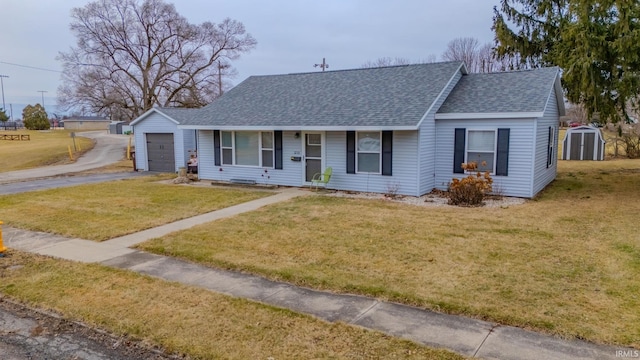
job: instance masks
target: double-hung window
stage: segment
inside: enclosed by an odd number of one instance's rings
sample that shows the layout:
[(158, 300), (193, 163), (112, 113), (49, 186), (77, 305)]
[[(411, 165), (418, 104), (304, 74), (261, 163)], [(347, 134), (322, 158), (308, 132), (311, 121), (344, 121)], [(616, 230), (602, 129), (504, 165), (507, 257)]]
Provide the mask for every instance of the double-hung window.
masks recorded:
[(265, 167), (272, 168), (274, 163), (274, 149), (273, 132), (241, 131), (221, 131), (221, 142), (222, 164), (227, 165), (237, 165), (246, 166)]
[(357, 132), (357, 144), (356, 148), (357, 156), (356, 155), (357, 162), (357, 173), (370, 173), (381, 174), (381, 132)]
[(490, 173), (494, 173), (495, 167), (494, 168), (496, 151), (496, 132), (493, 130), (469, 130), (468, 135), (466, 157), (466, 163), (475, 162), (479, 171), (489, 171)]

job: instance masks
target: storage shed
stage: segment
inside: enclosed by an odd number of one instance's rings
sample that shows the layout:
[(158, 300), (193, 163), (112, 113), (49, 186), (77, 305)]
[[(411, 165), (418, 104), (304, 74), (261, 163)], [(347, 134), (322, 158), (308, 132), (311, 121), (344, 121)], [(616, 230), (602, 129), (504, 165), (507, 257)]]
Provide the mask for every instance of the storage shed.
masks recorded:
[(605, 141), (599, 128), (588, 126), (581, 126), (573, 128), (569, 128), (566, 132), (563, 142), (562, 160), (604, 160)]
[(109, 126), (109, 133), (112, 134), (123, 134), (123, 125), (125, 125), (127, 123), (123, 121), (112, 121)]

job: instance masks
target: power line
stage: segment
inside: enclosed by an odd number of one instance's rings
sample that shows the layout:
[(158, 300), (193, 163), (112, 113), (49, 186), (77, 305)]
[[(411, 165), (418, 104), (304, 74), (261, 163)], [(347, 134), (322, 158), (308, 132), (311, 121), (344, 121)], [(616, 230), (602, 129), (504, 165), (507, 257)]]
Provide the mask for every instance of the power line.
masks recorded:
[(44, 68), (37, 67), (19, 64), (1, 61), (0, 60), (0, 64), (3, 64), (15, 66), (32, 69), (38, 70), (51, 72), (62, 73), (62, 71)]

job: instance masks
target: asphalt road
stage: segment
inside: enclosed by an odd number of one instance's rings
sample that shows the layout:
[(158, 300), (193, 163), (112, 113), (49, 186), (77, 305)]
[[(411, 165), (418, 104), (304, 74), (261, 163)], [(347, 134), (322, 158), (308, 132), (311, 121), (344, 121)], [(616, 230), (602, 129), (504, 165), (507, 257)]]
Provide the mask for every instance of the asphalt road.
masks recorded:
[(0, 195), (4, 195), (39, 190), (72, 186), (83, 184), (92, 183), (125, 179), (149, 174), (150, 173), (136, 172), (130, 171), (132, 172), (118, 173), (113, 173), (95, 174), (89, 175), (59, 176), (41, 179), (33, 180), (28, 179), (24, 181), (0, 184)]
[(79, 323), (67, 321), (55, 315), (36, 311), (13, 303), (0, 300), (0, 360), (9, 360), (62, 359), (103, 360), (156, 359), (176, 359), (180, 357), (166, 355), (160, 351), (146, 347), (141, 343), (124, 338), (119, 338), (105, 332), (94, 329)]

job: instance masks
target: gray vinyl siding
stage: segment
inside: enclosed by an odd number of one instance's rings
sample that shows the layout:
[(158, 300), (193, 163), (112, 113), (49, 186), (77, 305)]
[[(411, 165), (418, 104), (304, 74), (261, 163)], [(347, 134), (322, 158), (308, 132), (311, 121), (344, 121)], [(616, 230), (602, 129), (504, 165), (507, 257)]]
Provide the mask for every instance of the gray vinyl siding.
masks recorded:
[[(559, 119), (557, 100), (555, 94), (551, 92), (543, 117), (539, 118), (537, 121), (536, 133), (535, 162), (533, 183), (532, 190), (532, 197), (547, 186), (549, 183), (555, 179), (557, 172), (558, 131)], [(553, 154), (553, 163), (547, 168), (548, 131), (550, 126), (555, 130)]]
[(442, 105), (462, 76), (462, 72), (457, 72), (447, 87), (443, 91), (441, 96), (435, 102), (430, 112), (425, 117), (419, 129), (420, 139), (418, 151), (418, 157), (415, 162), (420, 165), (419, 170), (415, 175), (416, 181), (419, 185), (418, 192), (410, 195), (419, 196), (429, 192), (435, 187), (436, 177), (436, 156), (433, 155), (436, 153), (436, 129), (435, 114)]
[(213, 130), (198, 130), (198, 137), (199, 163), (199, 175), (200, 179), (223, 181), (228, 181), (235, 179), (252, 180), (259, 184), (272, 184), (288, 186), (303, 186), (303, 181), (302, 162), (295, 162), (290, 159), (296, 151), (300, 153), (302, 144), (301, 138), (295, 139), (295, 131), (283, 131), (283, 169), (278, 169), (258, 167), (238, 166), (223, 165), (219, 166), (215, 166), (213, 134)]
[[(176, 160), (175, 172), (180, 167), (185, 166), (186, 162), (185, 145), (184, 141), (183, 130), (177, 128), (177, 124), (169, 120), (164, 116), (157, 113), (151, 113), (145, 118), (134, 125), (134, 138), (136, 150), (136, 166), (138, 170), (148, 170), (147, 152), (146, 145), (146, 133), (170, 133), (174, 134), (174, 157)], [(183, 164), (180, 159), (185, 159)]]
[(412, 195), (417, 194), (416, 171), (416, 154), (418, 135), (418, 131), (393, 131), (392, 176), (365, 173), (347, 174), (346, 169), (346, 132), (326, 132), (326, 166), (333, 167), (333, 174), (327, 188), (355, 191), (385, 193), (389, 192), (390, 188), (397, 188), (397, 194)]
[[(375, 174), (346, 174), (346, 132), (325, 132), (324, 150), (323, 154), (325, 167), (332, 167), (333, 175), (327, 187), (331, 189), (371, 192), (387, 193), (390, 187), (398, 187), (398, 194), (414, 195), (417, 190), (415, 179), (415, 149), (417, 149), (417, 131), (395, 131), (393, 137), (393, 152), (392, 156), (393, 176), (386, 176)], [(213, 131), (200, 130), (198, 139), (199, 151), (199, 175), (201, 179), (227, 181), (234, 179), (241, 179), (252, 180), (258, 183), (265, 183), (289, 186), (304, 186), (303, 161), (297, 162), (290, 160), (293, 155), (299, 156), (303, 145), (303, 135), (296, 139), (294, 131), (283, 131), (283, 170), (267, 169), (269, 180), (264, 175), (264, 168), (252, 167), (231, 166), (227, 165), (215, 166), (214, 161)]]
[(179, 166), (186, 166), (187, 163), (190, 156), (189, 150), (196, 151), (197, 149), (197, 145), (196, 136), (197, 138), (196, 130), (188, 129), (182, 129), (183, 143), (185, 148), (183, 161), (184, 165)]
[(466, 175), (453, 173), (454, 139), (455, 128), (464, 128), (468, 130), (496, 130), (500, 128), (510, 128), (508, 176), (493, 176), (494, 182), (494, 189), (506, 196), (522, 197), (527, 198), (531, 197), (531, 183), (534, 141), (532, 134), (534, 133), (534, 119), (499, 119), (491, 120), (481, 119), (475, 120), (436, 120), (436, 173), (435, 188), (442, 190), (447, 190), (448, 185), (454, 177), (461, 178)]

